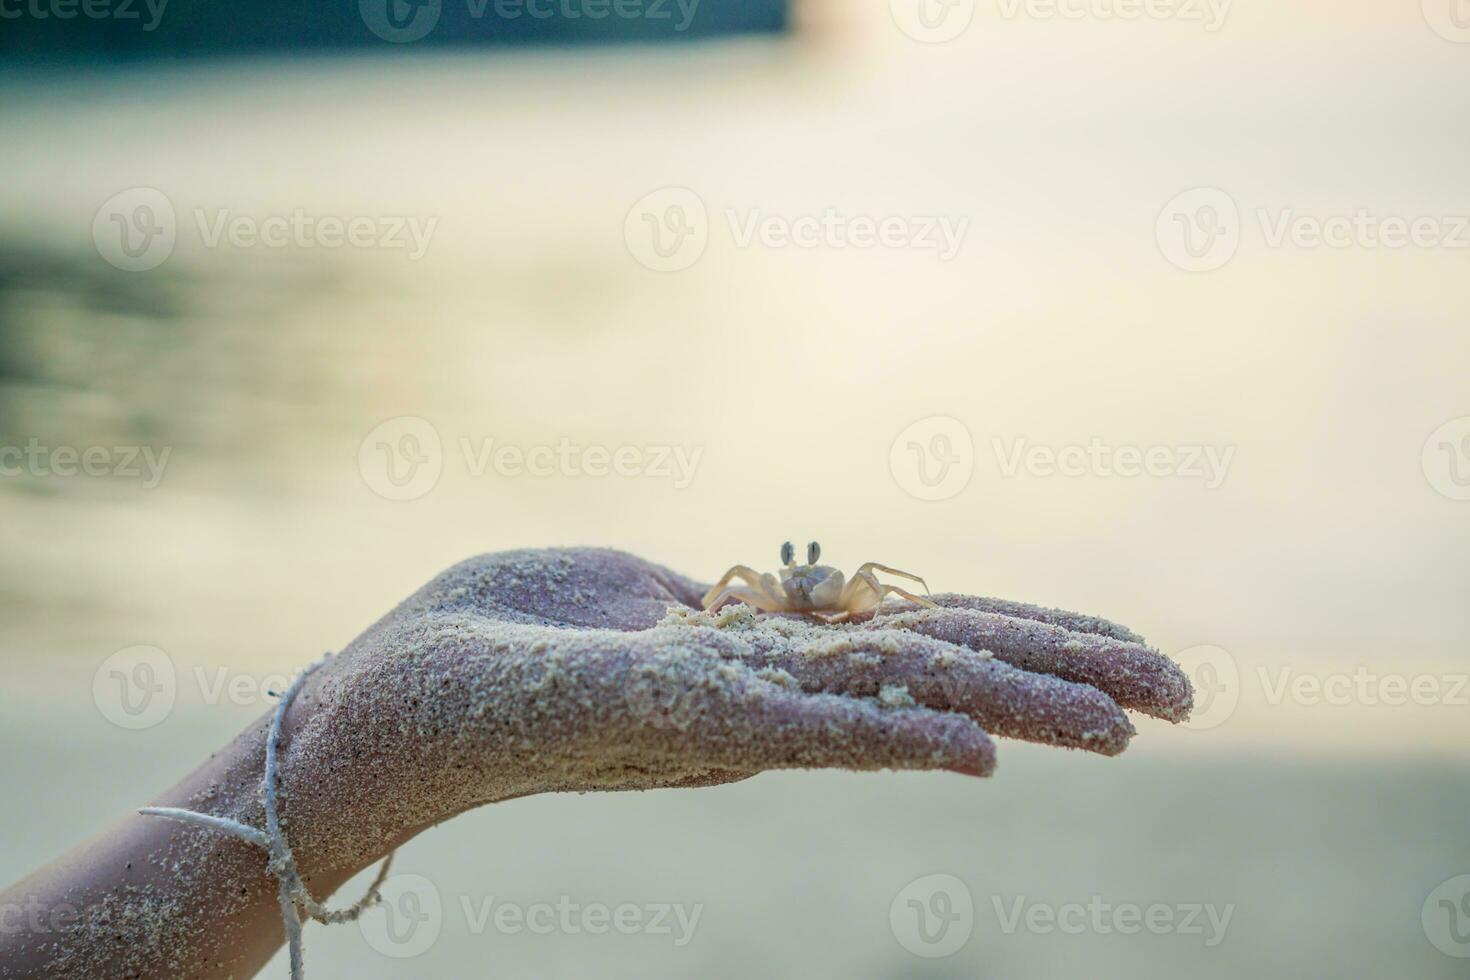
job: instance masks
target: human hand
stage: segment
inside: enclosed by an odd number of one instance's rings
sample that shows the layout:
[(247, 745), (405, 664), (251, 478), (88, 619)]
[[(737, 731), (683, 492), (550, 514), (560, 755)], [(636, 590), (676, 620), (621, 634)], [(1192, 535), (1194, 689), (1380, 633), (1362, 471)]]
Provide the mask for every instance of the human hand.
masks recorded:
[[(711, 785), (778, 768), (941, 769), (987, 776), (995, 763), (990, 733), (1111, 754), (1122, 751), (1133, 731), (1123, 707), (1178, 721), (1187, 715), (1193, 694), (1183, 672), (1120, 626), (1059, 611), (955, 595), (934, 596), (935, 608), (897, 602), (861, 621), (833, 625), (736, 606), (709, 612), (696, 609), (706, 586), (627, 554), (602, 550), (516, 551), (474, 558), (446, 571), (293, 686), (285, 702), (136, 815), (0, 893), (0, 903), (80, 911), (66, 934), (0, 934), (0, 977), (107, 976), (224, 978), (254, 975), (289, 935), (293, 974), (301, 974), (297, 905), (325, 898), (354, 874), (428, 826), (475, 806), (531, 793)], [(270, 834), (263, 797), (269, 732), (281, 722), (273, 781), (281, 835)], [(349, 918), (363, 903), (326, 918)]]
[(698, 612), (704, 585), (625, 553), (591, 548), (497, 553), (471, 559), (439, 575), (310, 677), (288, 714), (282, 760), (283, 806), (293, 847), (333, 870), (360, 868), (425, 827), (476, 806), (532, 793), (712, 785), (779, 768), (940, 769), (988, 776), (996, 761), (989, 733), (1111, 755), (1122, 751), (1133, 732), (1123, 707), (1176, 721), (1187, 717), (1193, 693), (1183, 672), (1130, 631), (1102, 620), (1004, 601), (953, 595), (934, 596), (938, 609), (893, 602), (867, 621), (825, 626), (799, 617), (755, 614), (745, 606)]

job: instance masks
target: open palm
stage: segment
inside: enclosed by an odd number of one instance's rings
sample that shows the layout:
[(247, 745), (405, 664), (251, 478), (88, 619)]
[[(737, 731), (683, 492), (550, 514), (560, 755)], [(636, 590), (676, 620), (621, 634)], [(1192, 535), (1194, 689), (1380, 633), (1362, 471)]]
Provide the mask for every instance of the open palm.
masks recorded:
[(448, 569), (375, 625), (311, 678), (292, 710), (282, 762), (286, 805), (300, 847), (338, 849), (337, 858), (359, 865), (423, 828), (474, 806), (533, 793), (709, 785), (781, 768), (940, 769), (988, 776), (996, 761), (989, 733), (1112, 755), (1124, 749), (1133, 731), (1123, 707), (1176, 721), (1188, 715), (1192, 694), (1184, 673), (1128, 630), (1102, 620), (1015, 603), (947, 594), (932, 597), (939, 609), (891, 602), (865, 621), (832, 625), (735, 606), (700, 612), (699, 598), (708, 586), (626, 553), (594, 549), (553, 549), (486, 554)]

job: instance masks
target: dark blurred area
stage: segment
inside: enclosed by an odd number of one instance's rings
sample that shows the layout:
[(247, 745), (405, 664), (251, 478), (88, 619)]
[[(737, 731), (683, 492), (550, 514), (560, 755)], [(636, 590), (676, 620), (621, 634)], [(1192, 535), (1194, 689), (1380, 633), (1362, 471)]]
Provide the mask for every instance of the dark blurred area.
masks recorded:
[(786, 0), (382, 0), (339, 0), (321, 5), (272, 0), (246, 4), (206, 4), (191, 0), (0, 0), (0, 53), (8, 65), (185, 58), (283, 52), (381, 50), (402, 47), (464, 48), (556, 44), (658, 43), (746, 34), (779, 33), (789, 25)]
[[(280, 432), (330, 387), (330, 378), (314, 368), (311, 375), (280, 356), (281, 331), (310, 331), (309, 318), (340, 295), (340, 275), (329, 266), (294, 256), (285, 261), (238, 264), (230, 277), (170, 266), (135, 276), (89, 257), (25, 237), (0, 245), (0, 444), (22, 446), (33, 438), (52, 443), (79, 441), (171, 445), (231, 467), (244, 464), (270, 445), (279, 451)], [(109, 496), (122, 489), (113, 481), (54, 481), (22, 474), (0, 482), (0, 493)], [(256, 492), (270, 493), (280, 476), (264, 469), (247, 480)]]
[[(270, 440), (267, 404), (295, 419), (291, 408), (320, 400), (324, 382), (318, 371), (309, 382), (291, 376), (261, 337), (291, 319), (285, 310), (308, 311), (339, 296), (341, 270), (299, 251), (284, 261), (228, 263), (227, 273), (173, 265), (138, 276), (98, 261), (92, 248), (75, 249), (72, 235), (12, 217), (0, 224), (0, 443), (22, 445), (31, 433), (44, 432), (51, 440), (98, 436), (127, 441), (160, 441), (232, 460)], [(338, 0), (323, 5), (274, 0), (245, 4), (202, 4), (192, 0), (0, 0), (0, 77), (31, 84), (49, 68), (95, 70), (136, 65), (149, 71), (165, 63), (282, 57), (302, 62), (316, 55), (340, 53), (386, 56), (539, 46), (650, 45), (669, 48), (691, 40), (784, 34), (791, 22), (787, 0)], [(0, 489), (39, 494), (62, 493), (62, 483), (19, 478)], [(89, 102), (91, 97), (74, 90), (58, 97), (65, 105)], [(250, 411), (232, 414), (229, 402), (250, 397)], [(225, 421), (237, 414), (252, 421), (244, 427)]]

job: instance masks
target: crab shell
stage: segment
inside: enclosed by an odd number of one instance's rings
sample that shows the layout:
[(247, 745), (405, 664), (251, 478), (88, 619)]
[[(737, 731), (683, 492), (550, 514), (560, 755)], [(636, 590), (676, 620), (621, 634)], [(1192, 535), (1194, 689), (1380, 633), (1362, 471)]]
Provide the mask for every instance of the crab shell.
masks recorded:
[(839, 600), (846, 583), (844, 574), (834, 567), (822, 565), (791, 565), (779, 569), (780, 587), (786, 598), (790, 608), (795, 611), (805, 611), (837, 608)]

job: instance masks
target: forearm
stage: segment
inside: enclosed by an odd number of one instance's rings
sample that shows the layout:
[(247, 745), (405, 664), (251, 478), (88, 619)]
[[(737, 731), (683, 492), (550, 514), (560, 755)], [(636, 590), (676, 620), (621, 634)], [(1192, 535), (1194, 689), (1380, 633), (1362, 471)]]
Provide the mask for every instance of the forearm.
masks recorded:
[[(0, 978), (60, 977), (239, 978), (254, 975), (278, 949), (284, 938), (274, 879), (266, 871), (266, 852), (238, 838), (161, 818), (130, 814), (106, 831), (0, 893)], [(234, 818), (260, 827), (263, 813), (260, 802), (265, 724), (263, 719), (175, 786), (151, 801), (152, 805), (177, 807)], [(360, 868), (321, 866), (302, 853), (302, 872), (317, 897), (328, 895)]]

